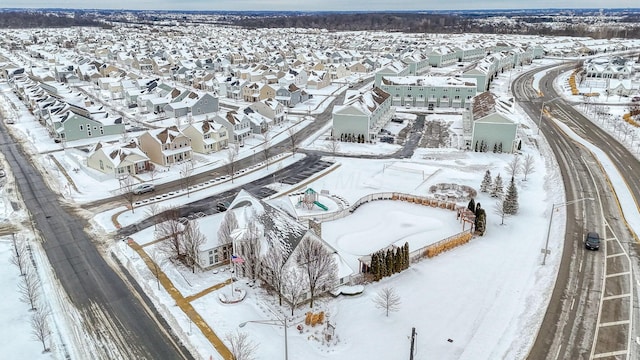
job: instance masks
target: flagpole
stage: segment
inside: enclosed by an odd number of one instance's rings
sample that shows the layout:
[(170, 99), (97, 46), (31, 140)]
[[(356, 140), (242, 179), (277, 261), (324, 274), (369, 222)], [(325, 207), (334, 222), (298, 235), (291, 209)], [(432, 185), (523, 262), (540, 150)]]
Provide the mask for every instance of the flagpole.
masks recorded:
[(230, 270), (231, 276), (230, 274), (231, 288), (231, 297), (233, 300), (234, 294), (233, 282), (234, 283), (233, 277), (235, 270), (234, 264), (233, 261), (233, 257), (235, 253), (234, 248), (234, 241), (233, 237), (231, 241), (232, 245), (231, 253), (229, 257), (230, 261)]

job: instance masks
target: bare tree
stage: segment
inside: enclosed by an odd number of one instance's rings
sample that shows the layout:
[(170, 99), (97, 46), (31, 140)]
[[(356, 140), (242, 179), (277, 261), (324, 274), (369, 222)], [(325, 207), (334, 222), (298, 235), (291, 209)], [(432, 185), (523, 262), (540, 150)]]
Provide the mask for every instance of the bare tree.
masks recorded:
[(152, 261), (153, 267), (150, 269), (157, 281), (157, 287), (160, 291), (160, 279), (162, 272), (162, 266), (168, 259), (167, 257), (163, 257), (163, 254), (161, 250), (155, 250), (155, 251), (147, 253), (149, 257)]
[(291, 314), (293, 317), (295, 308), (299, 305), (302, 300), (305, 290), (305, 285), (304, 276), (296, 269), (290, 269), (285, 272), (283, 277), (284, 279), (283, 289), (285, 298), (288, 300), (291, 310)]
[(255, 360), (256, 352), (258, 347), (257, 344), (250, 340), (247, 333), (236, 331), (238, 332), (232, 333), (226, 333), (225, 339), (230, 344), (229, 349), (232, 354), (234, 360)]
[(239, 152), (239, 148), (238, 144), (234, 143), (230, 143), (227, 150), (226, 163), (227, 171), (231, 179), (232, 184), (234, 179), (236, 170), (236, 161), (238, 157)]
[(395, 292), (394, 288), (387, 287), (382, 289), (378, 292), (373, 300), (376, 307), (384, 310), (386, 314), (386, 317), (388, 317), (390, 312), (398, 311), (401, 303), (401, 299)]
[(150, 168), (148, 172), (151, 182), (152, 182), (156, 179), (160, 172), (157, 167), (153, 164), (150, 164)]
[(535, 171), (535, 159), (531, 154), (527, 154), (524, 158), (524, 160), (521, 166), (522, 173), (524, 174), (524, 181), (526, 181), (528, 175), (534, 173)]
[(20, 300), (30, 305), (32, 310), (36, 310), (40, 296), (40, 281), (36, 272), (32, 268), (28, 267), (25, 274), (22, 278), (22, 282), (18, 285), (20, 292), (22, 295)]
[(134, 203), (138, 197), (133, 191), (136, 183), (134, 178), (128, 174), (120, 179), (120, 188), (119, 192), (123, 199), (124, 199), (131, 209), (132, 213), (134, 213)]
[(329, 142), (325, 145), (327, 150), (331, 153), (334, 158), (335, 158), (340, 149), (340, 141), (339, 141), (333, 137), (332, 137), (327, 141)]
[(47, 346), (47, 342), (51, 334), (49, 325), (48, 320), (50, 314), (48, 310), (44, 307), (40, 307), (32, 314), (31, 318), (32, 334), (35, 340), (40, 341), (43, 347), (43, 352), (49, 352), (50, 350)]
[(506, 208), (504, 199), (500, 198), (499, 197), (494, 206), (494, 212), (495, 214), (500, 216), (501, 218), (501, 225), (504, 225), (504, 222), (505, 218), (509, 217), (510, 215), (508, 212), (507, 206)]
[(289, 137), (289, 139), (291, 143), (291, 150), (293, 154), (295, 154), (297, 150), (298, 142), (298, 138), (299, 136), (297, 131), (296, 133), (296, 129), (295, 126), (291, 126), (287, 129), (287, 133)]
[(269, 163), (270, 154), (271, 146), (271, 137), (269, 133), (265, 131), (264, 136), (264, 141), (261, 145), (261, 150), (263, 154), (266, 165), (267, 170), (268, 169)]
[[(146, 209), (146, 214), (148, 218), (152, 218), (159, 214), (161, 210), (161, 209), (160, 205), (156, 202), (152, 202), (154, 203), (149, 204)], [(157, 230), (157, 221), (154, 221), (154, 230)]]
[(181, 223), (179, 210), (175, 208), (168, 208), (161, 213), (156, 232), (156, 239), (161, 240), (160, 247), (161, 251), (165, 253), (168, 258), (183, 261), (184, 255), (184, 249), (180, 235), (184, 229), (183, 223)]
[(12, 251), (11, 263), (15, 265), (19, 268), (20, 276), (24, 276), (26, 274), (29, 261), (28, 254), (25, 246), (23, 242), (18, 239), (15, 234), (12, 234), (13, 252)]
[(282, 306), (282, 294), (284, 291), (284, 286), (285, 278), (284, 280), (286, 259), (282, 251), (279, 250), (275, 247), (271, 247), (262, 259), (262, 265), (269, 280), (270, 285), (272, 286), (277, 293), (279, 301), (279, 305)]
[(521, 160), (519, 156), (518, 155), (514, 155), (511, 161), (506, 165), (505, 169), (510, 176), (515, 178), (521, 170)]
[(197, 222), (193, 220), (187, 223), (182, 234), (186, 265), (191, 268), (194, 273), (196, 268), (200, 262), (200, 247), (206, 240), (205, 236), (200, 230)]
[(299, 250), (296, 256), (296, 261), (301, 268), (306, 272), (310, 296), (310, 307), (312, 307), (318, 290), (325, 290), (334, 286), (337, 278), (337, 266), (332, 253), (319, 241), (311, 237), (306, 237), (298, 246)]
[(182, 186), (186, 189), (187, 193), (188, 198), (190, 194), (190, 187), (192, 183), (192, 178), (191, 176), (193, 172), (193, 163), (190, 161), (186, 161), (180, 165), (180, 174), (182, 185)]
[(240, 244), (242, 256), (244, 261), (241, 266), (244, 275), (254, 280), (257, 278), (260, 264), (260, 236), (261, 238), (260, 230), (257, 225), (257, 221), (255, 216), (252, 216), (239, 242)]
[(227, 244), (231, 244), (233, 240), (231, 234), (234, 230), (238, 229), (239, 225), (236, 217), (234, 212), (230, 210), (227, 210), (224, 216), (217, 233), (218, 240), (219, 244), (223, 245)]

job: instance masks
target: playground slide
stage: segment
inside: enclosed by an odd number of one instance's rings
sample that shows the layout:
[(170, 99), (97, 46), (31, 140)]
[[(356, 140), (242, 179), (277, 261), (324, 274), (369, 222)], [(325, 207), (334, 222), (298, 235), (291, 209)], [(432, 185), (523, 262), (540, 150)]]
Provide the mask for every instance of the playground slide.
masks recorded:
[(326, 211), (328, 210), (328, 207), (327, 207), (321, 203), (317, 201), (314, 201), (315, 206), (316, 205), (322, 209)]

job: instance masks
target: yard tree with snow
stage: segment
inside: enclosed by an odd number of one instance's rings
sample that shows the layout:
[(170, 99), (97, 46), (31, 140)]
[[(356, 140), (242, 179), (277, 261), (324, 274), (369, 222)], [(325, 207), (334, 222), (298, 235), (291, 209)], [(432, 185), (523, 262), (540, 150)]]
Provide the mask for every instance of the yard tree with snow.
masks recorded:
[(200, 246), (206, 242), (206, 238), (200, 230), (197, 222), (192, 220), (187, 223), (181, 235), (185, 253), (185, 265), (195, 272), (196, 268), (200, 262)]
[(134, 211), (134, 204), (138, 196), (133, 192), (136, 183), (134, 178), (128, 174), (120, 179), (120, 187), (119, 192), (122, 198), (124, 199), (131, 210), (132, 214)]
[(234, 230), (238, 229), (239, 225), (236, 217), (234, 211), (230, 210), (227, 210), (224, 215), (223, 219), (218, 229), (217, 234), (218, 243), (222, 245), (228, 244), (232, 243), (233, 239), (232, 235), (231, 235)]
[(238, 160), (239, 152), (239, 145), (235, 143), (229, 143), (228, 146), (226, 156), (226, 168), (227, 172), (231, 179), (232, 184), (235, 177), (236, 168), (237, 164), (236, 161)]
[(299, 271), (301, 270), (294, 267), (291, 267), (286, 270), (283, 275), (284, 281), (283, 285), (284, 295), (288, 302), (291, 312), (291, 316), (294, 316), (294, 311), (301, 301), (305, 292), (305, 282), (304, 275)]
[(282, 295), (284, 291), (284, 287), (285, 279), (284, 280), (286, 260), (283, 252), (271, 246), (262, 260), (261, 263), (269, 279), (269, 284), (273, 287), (277, 294), (280, 306), (282, 306)]
[(156, 239), (160, 241), (160, 248), (167, 258), (183, 262), (185, 254), (182, 242), (181, 235), (184, 229), (184, 225), (180, 221), (180, 214), (178, 209), (171, 207), (166, 209), (159, 214), (159, 223), (155, 232)]
[(379, 291), (376, 295), (373, 300), (376, 307), (385, 311), (386, 317), (388, 317), (390, 312), (394, 312), (400, 309), (401, 302), (401, 298), (397, 294), (394, 288), (390, 287), (385, 287)]
[(507, 188), (507, 191), (504, 197), (504, 204), (505, 212), (509, 215), (513, 215), (517, 214), (519, 208), (517, 187), (515, 183), (514, 177), (511, 177), (511, 180)]
[(498, 198), (502, 198), (504, 191), (504, 187), (501, 175), (499, 173), (494, 180), (493, 184), (492, 185), (490, 193), (491, 197)]
[(486, 170), (484, 177), (480, 186), (480, 191), (483, 192), (489, 192), (491, 188), (493, 182), (490, 170)]
[(515, 177), (520, 173), (522, 165), (520, 156), (516, 155), (514, 155), (511, 161), (506, 165), (505, 169), (508, 175), (512, 176), (510, 177)]
[(535, 172), (535, 159), (531, 154), (527, 154), (524, 158), (524, 159), (521, 166), (521, 170), (524, 175), (524, 181), (527, 181), (527, 176)]
[(48, 352), (51, 350), (47, 345), (51, 332), (49, 325), (49, 319), (50, 311), (43, 306), (41, 306), (32, 313), (30, 321), (31, 321), (32, 333), (34, 339), (40, 342), (43, 348), (43, 352)]
[(296, 257), (296, 261), (306, 275), (308, 288), (310, 295), (310, 306), (312, 309), (318, 290), (329, 290), (335, 285), (337, 278), (337, 265), (333, 257), (334, 253), (329, 251), (327, 247), (319, 241), (311, 237), (305, 237), (298, 246)]
[(225, 339), (229, 345), (229, 350), (233, 356), (233, 360), (255, 360), (258, 347), (257, 343), (256, 343), (249, 338), (248, 334), (244, 332), (236, 331), (237, 332), (232, 332), (225, 335)]
[(238, 243), (241, 249), (241, 254), (243, 261), (240, 265), (243, 275), (252, 279), (253, 280), (257, 280), (260, 265), (261, 239), (261, 230), (258, 226), (255, 214), (250, 217), (251, 219), (244, 230), (241, 237), (238, 241)]

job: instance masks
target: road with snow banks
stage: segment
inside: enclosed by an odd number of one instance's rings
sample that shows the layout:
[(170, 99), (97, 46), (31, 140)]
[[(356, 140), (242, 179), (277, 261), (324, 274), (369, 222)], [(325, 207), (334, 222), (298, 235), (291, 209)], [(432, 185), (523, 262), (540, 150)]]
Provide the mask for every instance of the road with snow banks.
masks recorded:
[[(637, 359), (640, 349), (633, 336), (637, 332), (634, 327), (638, 320), (638, 306), (632, 273), (638, 271), (638, 243), (626, 224), (615, 194), (606, 173), (589, 149), (573, 141), (555, 122), (560, 121), (579, 136), (607, 153), (627, 183), (633, 196), (640, 200), (640, 188), (636, 178), (640, 171), (640, 162), (615, 139), (585, 117), (555, 91), (553, 82), (561, 72), (572, 70), (576, 65), (570, 64), (552, 69), (540, 81), (542, 97), (532, 89), (533, 76), (539, 69), (525, 73), (512, 84), (513, 94), (527, 114), (539, 123), (539, 131), (546, 138), (561, 172), (567, 201), (583, 198), (594, 198), (565, 206), (567, 218), (563, 252), (554, 289), (538, 334), (529, 354), (529, 359)], [(583, 240), (587, 231), (597, 231), (602, 239), (600, 251), (589, 251), (584, 248)], [(555, 83), (559, 88), (565, 84)]]
[[(73, 334), (64, 334), (68, 338), (74, 337), (84, 348), (73, 351), (86, 359), (192, 359), (191, 355), (167, 330), (164, 320), (157, 314), (144, 294), (131, 278), (123, 274), (119, 277), (120, 267), (113, 261), (109, 262), (101, 252), (99, 240), (90, 238), (85, 231), (88, 222), (77, 214), (77, 209), (72, 206), (62, 204), (55, 193), (51, 191), (38, 171), (16, 141), (9, 136), (4, 122), (0, 117), (0, 148), (11, 168), (23, 200), (32, 217), (32, 223), (57, 280), (66, 294), (56, 295), (47, 293), (47, 297), (59, 296), (70, 301), (80, 316), (74, 319), (80, 322), (74, 324)], [(75, 344), (64, 344), (75, 348)]]

